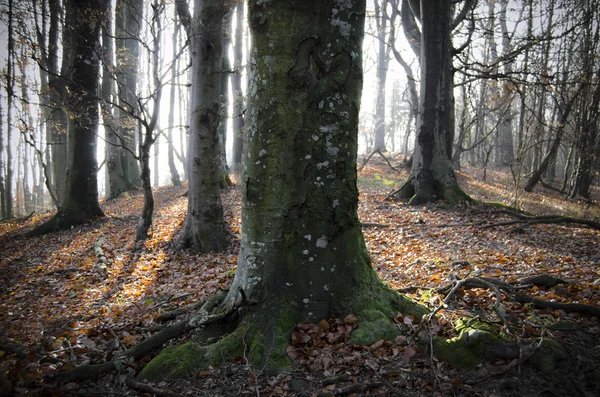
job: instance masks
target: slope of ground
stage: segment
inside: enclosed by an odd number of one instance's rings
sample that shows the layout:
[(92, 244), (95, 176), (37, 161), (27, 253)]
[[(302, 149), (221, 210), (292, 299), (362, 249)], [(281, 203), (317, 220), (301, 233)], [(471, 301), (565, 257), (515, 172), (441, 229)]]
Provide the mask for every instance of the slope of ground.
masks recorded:
[[(200, 255), (187, 251), (175, 251), (174, 243), (186, 210), (185, 188), (164, 187), (156, 190), (157, 204), (152, 237), (141, 245), (133, 242), (143, 198), (138, 194), (102, 204), (108, 218), (67, 231), (33, 238), (24, 234), (51, 214), (0, 223), (0, 393), (74, 395), (78, 393), (136, 395), (140, 393), (124, 385), (124, 375), (110, 375), (86, 383), (59, 382), (52, 375), (79, 365), (112, 359), (160, 329), (159, 316), (173, 309), (187, 306), (228, 285), (236, 269), (238, 240), (224, 254)], [(413, 319), (399, 314), (394, 321), (407, 330), (407, 337), (391, 342), (380, 341), (370, 346), (348, 346), (347, 339), (356, 319), (329, 319), (317, 325), (299, 325), (292, 335), (290, 354), (297, 364), (297, 371), (272, 377), (245, 368), (243, 356), (237, 362), (197, 374), (193, 379), (154, 386), (189, 395), (439, 395), (544, 395), (598, 395), (600, 391), (594, 372), (598, 367), (598, 317), (524, 305), (502, 295), (513, 331), (519, 338), (540, 335), (567, 343), (572, 356), (571, 367), (548, 377), (503, 359), (477, 368), (473, 373), (460, 373), (416, 348), (410, 334), (424, 334)], [(555, 302), (600, 305), (600, 232), (583, 226), (541, 224), (515, 229), (515, 225), (490, 227), (515, 218), (479, 205), (450, 206), (440, 203), (415, 208), (386, 198), (407, 176), (390, 169), (382, 159), (373, 157), (360, 173), (360, 216), (374, 267), (391, 287), (405, 289), (413, 298), (436, 309), (445, 296), (432, 290), (456, 280), (477, 276), (493, 277), (511, 282), (527, 276), (545, 274), (568, 282), (549, 288), (533, 288), (526, 291), (533, 296)], [(492, 290), (466, 289), (438, 313), (437, 329), (428, 329), (429, 334), (452, 335), (451, 325), (462, 317), (476, 317), (503, 329), (490, 307), (495, 303)], [(530, 194), (521, 193), (519, 199), (523, 209), (540, 214), (563, 214), (598, 220), (598, 203), (566, 201), (553, 192), (542, 189)], [(481, 170), (469, 170), (458, 174), (463, 188), (477, 200), (513, 203), (509, 175), (487, 171), (488, 184), (481, 181)], [(236, 240), (240, 233), (240, 195), (237, 186), (223, 195), (229, 227)], [(568, 322), (576, 327), (570, 331), (551, 329), (552, 324)], [(137, 372), (148, 358), (130, 365)]]

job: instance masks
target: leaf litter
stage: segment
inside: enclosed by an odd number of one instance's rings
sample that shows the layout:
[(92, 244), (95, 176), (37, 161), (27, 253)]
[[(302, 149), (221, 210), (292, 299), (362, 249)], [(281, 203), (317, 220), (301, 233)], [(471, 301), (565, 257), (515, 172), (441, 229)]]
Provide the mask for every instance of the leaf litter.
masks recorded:
[[(188, 306), (229, 285), (234, 275), (239, 247), (241, 208), (239, 186), (224, 193), (225, 214), (234, 243), (222, 254), (201, 254), (175, 250), (175, 242), (186, 212), (185, 188), (163, 187), (155, 190), (156, 210), (151, 238), (143, 243), (134, 243), (135, 228), (142, 204), (140, 193), (101, 204), (108, 218), (43, 237), (28, 237), (24, 234), (51, 215), (46, 214), (0, 223), (0, 369), (2, 373), (0, 392), (40, 394), (53, 390), (54, 395), (67, 395), (79, 388), (98, 393), (119, 390), (124, 395), (139, 395), (118, 382), (119, 376), (111, 375), (82, 384), (57, 385), (51, 374), (80, 365), (108, 360), (156, 332), (160, 325), (158, 317), (171, 310)], [(385, 200), (391, 190), (398, 187), (407, 176), (390, 170), (383, 161), (372, 159), (359, 174), (360, 201), (359, 214), (374, 268), (392, 288), (414, 287), (406, 294), (434, 310), (445, 298), (433, 289), (470, 277), (494, 277), (511, 283), (528, 276), (545, 274), (568, 281), (550, 288), (533, 287), (528, 292), (534, 297), (557, 302), (600, 305), (600, 233), (590, 228), (551, 224), (532, 225), (516, 232), (510, 227), (485, 228), (481, 225), (507, 221), (511, 217), (473, 205), (449, 206), (441, 202), (413, 208), (400, 201)], [(499, 361), (478, 366), (470, 375), (458, 372), (417, 346), (416, 342), (436, 335), (454, 337), (453, 325), (459, 318), (476, 317), (502, 328), (493, 313), (494, 292), (478, 288), (461, 291), (449, 306), (442, 308), (435, 320), (424, 327), (417, 320), (399, 312), (391, 321), (404, 333), (393, 341), (381, 340), (369, 346), (348, 344), (349, 336), (358, 323), (353, 315), (340, 319), (324, 319), (316, 324), (299, 324), (291, 333), (288, 355), (294, 362), (294, 371), (272, 376), (247, 368), (243, 357), (223, 366), (202, 371), (193, 378), (161, 385), (188, 395), (429, 395), (525, 395), (539, 392), (540, 384), (556, 395), (561, 387), (578, 395), (592, 395), (600, 390), (589, 371), (568, 372), (552, 379), (520, 376), (514, 371), (503, 377), (492, 376), (510, 368), (511, 362)], [(598, 317), (550, 309), (538, 309), (509, 300), (503, 295), (503, 305), (519, 337), (549, 335), (568, 344), (578, 365), (598, 363)], [(521, 194), (522, 209), (541, 214), (564, 214), (598, 219), (597, 203), (567, 201), (546, 190)], [(509, 203), (512, 198), (507, 175), (487, 170), (493, 183), (482, 182), (477, 169), (458, 174), (462, 187), (476, 199)], [(101, 269), (93, 244), (100, 242), (107, 266)], [(555, 324), (576, 324), (582, 332), (550, 328)], [(138, 371), (150, 358), (128, 364)], [(470, 382), (483, 374), (488, 374), (485, 383)]]

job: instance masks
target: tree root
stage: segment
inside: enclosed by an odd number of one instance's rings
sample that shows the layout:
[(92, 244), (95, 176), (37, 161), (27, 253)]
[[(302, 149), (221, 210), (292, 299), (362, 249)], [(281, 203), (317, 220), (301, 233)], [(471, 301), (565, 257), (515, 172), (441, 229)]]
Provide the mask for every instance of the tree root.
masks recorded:
[(506, 210), (498, 210), (491, 213), (506, 214), (518, 218), (517, 220), (490, 224), (482, 226), (484, 229), (497, 227), (501, 226), (522, 225), (514, 228), (513, 231), (520, 231), (529, 225), (540, 224), (553, 224), (570, 223), (587, 226), (596, 230), (600, 230), (600, 223), (590, 220), (565, 216), (549, 215), (534, 216), (528, 215), (514, 211)]
[[(498, 279), (487, 277), (476, 277), (464, 279), (454, 283), (431, 289), (430, 290), (446, 295), (443, 303), (429, 316), (431, 317), (444, 307), (456, 292), (460, 288), (467, 289), (482, 288), (503, 290), (507, 292), (513, 292), (517, 290), (529, 288), (535, 286), (547, 288), (563, 283), (567, 283), (566, 281), (543, 274), (523, 278), (516, 281), (517, 286)], [(570, 312), (576, 312), (600, 317), (600, 307), (592, 305), (573, 303), (567, 303), (551, 302), (536, 298), (517, 292), (514, 296), (515, 301), (524, 304), (531, 303), (538, 308), (548, 308)], [(395, 290), (400, 293), (415, 292), (420, 289), (428, 289), (415, 286), (408, 287)]]
[(156, 317), (156, 321), (161, 322), (166, 322), (174, 319), (181, 315), (186, 314), (192, 311), (200, 309), (206, 302), (205, 298), (193, 304), (180, 308), (168, 311)]
[[(213, 313), (226, 296), (227, 290), (220, 290), (203, 303), (197, 315), (191, 319), (186, 319), (166, 327), (156, 334), (127, 350), (117, 357), (117, 359), (98, 364), (83, 365), (65, 372), (60, 376), (72, 381), (84, 380), (94, 378), (111, 371), (115, 369), (125, 362), (132, 362), (145, 356), (171, 339), (175, 338), (188, 332), (193, 329), (215, 323), (225, 321), (243, 305), (250, 304), (244, 298), (240, 304), (234, 304), (223, 312)], [(245, 294), (241, 290), (242, 298)]]
[(62, 377), (71, 381), (75, 381), (91, 379), (112, 371), (122, 362), (129, 360), (137, 360), (143, 357), (169, 340), (179, 336), (189, 331), (194, 328), (187, 320), (183, 320), (165, 328), (161, 331), (149, 338), (136, 345), (122, 353), (117, 359), (98, 364), (81, 365), (61, 374)]
[(592, 315), (600, 318), (600, 307), (592, 305), (576, 303), (568, 303), (552, 302), (543, 300), (538, 298), (534, 298), (524, 294), (515, 294), (515, 300), (520, 303), (524, 304), (531, 303), (536, 307), (542, 309), (549, 308), (557, 310), (562, 310), (566, 312), (575, 312)]

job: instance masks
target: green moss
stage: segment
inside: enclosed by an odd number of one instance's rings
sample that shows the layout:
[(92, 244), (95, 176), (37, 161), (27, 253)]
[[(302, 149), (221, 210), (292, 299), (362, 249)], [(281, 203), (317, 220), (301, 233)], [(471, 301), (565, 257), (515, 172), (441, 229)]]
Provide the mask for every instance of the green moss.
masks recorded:
[(446, 362), (455, 368), (461, 370), (472, 369), (481, 363), (483, 359), (483, 349), (481, 345), (468, 345), (461, 341), (459, 337), (447, 340), (436, 335), (433, 339), (433, 352), (436, 357)]
[(443, 186), (443, 198), (451, 204), (455, 204), (459, 202), (463, 202), (465, 201), (470, 202), (472, 201), (471, 197), (464, 192), (458, 185), (452, 186)]
[(485, 322), (470, 319), (462, 319), (457, 321), (455, 328), (459, 335), (456, 337), (448, 340), (438, 337), (434, 337), (433, 344), (433, 352), (435, 356), (460, 370), (471, 369), (480, 364), (483, 360), (486, 345), (491, 342), (497, 342), (501, 340), (494, 328)]
[(177, 346), (167, 347), (147, 365), (141, 372), (140, 377), (143, 379), (157, 380), (167, 378), (180, 378), (190, 375), (193, 370), (198, 367), (199, 363), (205, 361), (205, 348), (194, 342), (190, 342)]
[(455, 325), (455, 330), (461, 335), (464, 331), (468, 331), (469, 329), (481, 331), (489, 334), (493, 340), (499, 340), (499, 336), (495, 329), (489, 324), (485, 322), (477, 320), (469, 319), (458, 319)]
[(350, 337), (349, 343), (367, 345), (375, 342), (381, 339), (394, 340), (400, 333), (399, 329), (395, 326), (385, 314), (378, 310), (370, 309), (372, 310), (365, 310), (358, 314), (358, 326), (352, 333)]
[[(564, 368), (570, 364), (570, 356), (562, 344), (550, 339), (543, 339), (540, 347), (534, 352), (529, 361), (538, 371), (546, 373), (554, 371), (554, 370)], [(537, 341), (533, 343), (537, 345)]]

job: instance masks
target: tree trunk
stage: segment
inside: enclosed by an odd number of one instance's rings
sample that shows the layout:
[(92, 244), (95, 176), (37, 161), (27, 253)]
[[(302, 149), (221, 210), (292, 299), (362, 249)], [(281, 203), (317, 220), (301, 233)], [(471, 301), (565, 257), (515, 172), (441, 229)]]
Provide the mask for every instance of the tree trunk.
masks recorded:
[(5, 216), (9, 218), (13, 217), (13, 170), (12, 159), (13, 155), (12, 134), (13, 116), (14, 86), (15, 82), (14, 75), (14, 41), (13, 37), (14, 21), (14, 15), (13, 0), (9, 0), (8, 5), (8, 34), (7, 44), (8, 48), (7, 52), (6, 69), (5, 75), (6, 83), (7, 125), (7, 131), (6, 135), (7, 139), (6, 149), (5, 178), (5, 184), (4, 188), (5, 192), (4, 198), (5, 202)]
[(118, 103), (121, 109), (116, 112), (118, 126), (109, 137), (112, 148), (109, 154), (108, 166), (110, 189), (109, 198), (117, 198), (124, 192), (141, 186), (140, 169), (137, 160), (132, 153), (136, 152), (136, 144), (138, 123), (132, 115), (139, 115), (139, 108), (136, 95), (137, 91), (139, 56), (139, 39), (141, 27), (143, 4), (142, 0), (118, 0), (116, 4), (115, 32), (116, 40), (116, 64), (120, 66), (117, 75)]
[(180, 64), (177, 54), (178, 54), (178, 38), (180, 29), (180, 25), (177, 20), (177, 15), (175, 12), (175, 29), (173, 35), (173, 51), (172, 55), (174, 64), (171, 70), (171, 80), (168, 123), (167, 137), (168, 145), (167, 151), (169, 168), (171, 181), (174, 186), (180, 186), (181, 182), (177, 168), (174, 159), (174, 154), (173, 135), (175, 111), (175, 101), (176, 83), (178, 68)]
[[(514, 116), (512, 107), (512, 103), (514, 96), (514, 86), (512, 82), (508, 81), (504, 81), (501, 85), (502, 93), (502, 103), (499, 112), (497, 155), (497, 160), (496, 165), (500, 167), (508, 167), (514, 160), (513, 126)], [(499, 16), (499, 24), (501, 28), (502, 36), (502, 51), (504, 57), (508, 57), (512, 51), (512, 46), (510, 34), (507, 25), (507, 14), (508, 0), (501, 0), (501, 10)], [(513, 62), (505, 62), (504, 73), (510, 77), (513, 73)]]
[(57, 214), (49, 221), (34, 230), (32, 234), (43, 234), (59, 229), (63, 230), (73, 225), (82, 223), (94, 218), (104, 216), (98, 202), (96, 147), (96, 134), (99, 118), (97, 93), (99, 76), (99, 64), (97, 54), (100, 44), (100, 30), (103, 19), (102, 15), (106, 8), (105, 0), (71, 1), (67, 8), (67, 13), (72, 13), (73, 20), (82, 21), (78, 28), (78, 34), (73, 37), (73, 70), (69, 90), (73, 96), (74, 105), (70, 112), (68, 128), (69, 142), (68, 169), (64, 201), (61, 204)]
[(5, 195), (6, 197), (5, 182), (5, 168), (4, 157), (2, 154), (4, 146), (4, 123), (2, 101), (0, 101), (0, 219), (6, 218), (6, 202)]
[[(290, 332), (298, 322), (313, 321), (355, 313), (360, 319), (370, 314), (384, 318), (395, 312), (408, 313), (410, 309), (400, 295), (383, 284), (371, 266), (357, 215), (356, 156), (358, 140), (358, 120), (362, 81), (362, 36), (366, 1), (313, 0), (309, 1), (264, 3), (260, 0), (250, 0), (249, 17), (253, 40), (253, 56), (250, 62), (249, 119), (243, 163), (243, 231), (237, 271), (231, 287), (218, 310), (234, 307), (234, 301), (248, 304), (233, 323), (238, 328), (219, 343), (204, 348), (193, 342), (165, 352), (146, 366), (141, 377), (181, 376), (194, 369), (180, 364), (182, 355), (194, 357), (194, 362), (207, 366), (242, 353), (253, 367), (279, 369), (290, 364), (286, 351)], [(307, 25), (312, 27), (310, 36), (305, 35)]]
[[(151, 31), (153, 32), (153, 49), (151, 53), (150, 76), (153, 80), (153, 85), (154, 91), (152, 95), (154, 98), (153, 108), (150, 120), (143, 119), (138, 119), (138, 128), (144, 127), (143, 134), (140, 132), (138, 139), (139, 145), (138, 149), (141, 173), (140, 177), (144, 198), (144, 204), (141, 216), (138, 223), (136, 231), (136, 241), (146, 240), (149, 236), (149, 233), (152, 223), (154, 208), (154, 200), (153, 196), (150, 166), (150, 152), (153, 144), (156, 144), (157, 137), (154, 134), (159, 117), (163, 86), (159, 70), (160, 64), (159, 58), (162, 29), (161, 18), (162, 9), (158, 5), (156, 0), (151, 10), (153, 10)], [(157, 166), (155, 171), (158, 172)]]
[(423, 0), (420, 5), (426, 12), (421, 13), (422, 38), (421, 47), (421, 76), (419, 118), (417, 124), (417, 133), (410, 179), (400, 193), (403, 197), (411, 197), (409, 204), (416, 205), (439, 199), (443, 199), (452, 202), (470, 199), (459, 186), (455, 176), (451, 160), (452, 146), (454, 134), (454, 107), (451, 29), (450, 30), (452, 4), (445, 2), (440, 3), (434, 0)]
[[(222, 69), (223, 35), (223, 18), (228, 11), (227, 4), (220, 0), (196, 0), (194, 8), (194, 24), (187, 24), (188, 36), (191, 42), (192, 70), (191, 83), (192, 87), (191, 98), (190, 133), (188, 143), (188, 176), (189, 180), (188, 209), (183, 230), (178, 242), (180, 248), (192, 248), (200, 252), (221, 251), (230, 243), (226, 233), (221, 196), (221, 163), (219, 139), (219, 126), (223, 113), (221, 98), (221, 79), (224, 78)], [(180, 16), (185, 27), (186, 20), (180, 12)]]
[(232, 163), (234, 171), (240, 171), (242, 157), (243, 143), (243, 134), (245, 122), (244, 112), (245, 110), (245, 104), (244, 95), (242, 87), (242, 74), (244, 26), (244, 10), (243, 1), (236, 6), (236, 18), (235, 43), (233, 48), (234, 60), (234, 69), (231, 78), (233, 109), (233, 123), (232, 121), (233, 136)]
[(378, 35), (377, 74), (376, 102), (374, 119), (375, 123), (375, 129), (374, 150), (383, 152), (386, 151), (385, 136), (386, 138), (386, 109), (385, 90), (389, 57), (389, 49), (386, 48), (387, 24), (387, 18), (383, 15), (387, 6), (387, 0), (383, 0), (383, 3), (380, 8), (379, 0), (374, 1), (375, 11), (375, 17)]
[(226, 147), (227, 147), (227, 133), (229, 121), (229, 104), (230, 100), (228, 91), (229, 85), (229, 79), (231, 72), (231, 61), (229, 55), (229, 49), (231, 45), (231, 37), (230, 33), (231, 25), (232, 8), (228, 7), (227, 11), (223, 18), (222, 39), (222, 64), (221, 69), (222, 73), (221, 78), (221, 92), (222, 114), (220, 118), (219, 129), (220, 163), (221, 161), (221, 188), (225, 189), (232, 184), (231, 179), (229, 178)]

